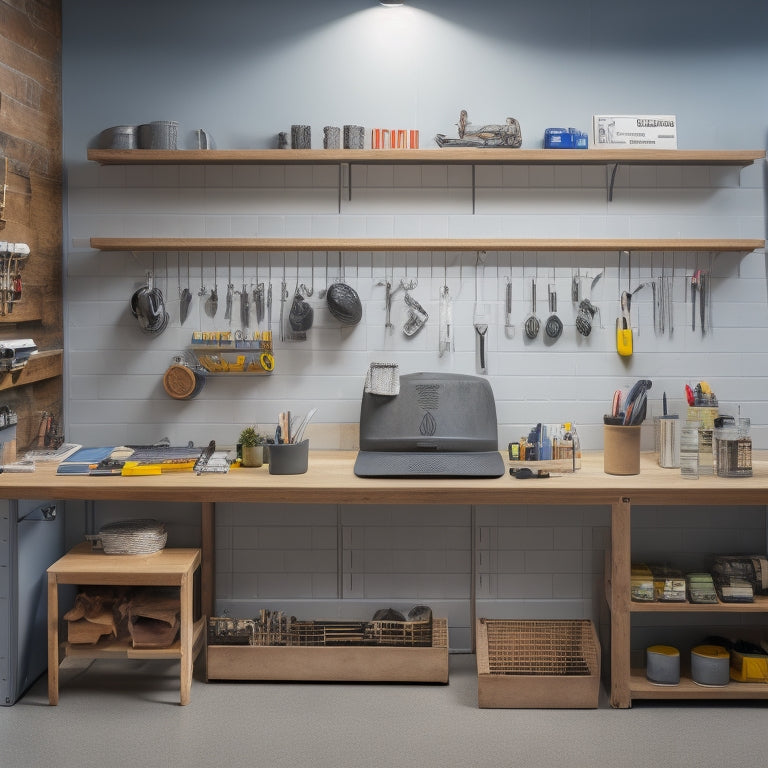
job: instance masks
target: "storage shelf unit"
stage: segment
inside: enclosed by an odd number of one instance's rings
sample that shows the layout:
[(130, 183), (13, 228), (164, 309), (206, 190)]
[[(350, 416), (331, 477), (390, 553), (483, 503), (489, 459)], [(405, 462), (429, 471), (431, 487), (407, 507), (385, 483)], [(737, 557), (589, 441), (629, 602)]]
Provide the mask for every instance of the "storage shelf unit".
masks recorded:
[[(89, 150), (88, 159), (103, 165), (205, 165), (290, 164), (339, 165), (341, 183), (343, 166), (352, 164), (543, 165), (603, 165), (607, 168), (620, 165), (681, 166), (726, 166), (743, 168), (766, 158), (765, 150), (728, 151), (682, 150), (569, 150), (435, 149), (419, 150)], [(649, 487), (645, 477), (654, 475), (655, 467), (644, 466), (643, 485), (634, 489), (634, 479), (622, 478), (628, 485), (614, 488), (615, 494), (600, 498), (594, 487), (607, 481), (602, 471), (590, 477), (590, 503), (611, 503), (611, 553), (607, 571), (606, 597), (611, 609), (611, 705), (628, 708), (633, 698), (709, 698), (713, 699), (768, 698), (767, 686), (733, 683), (722, 688), (703, 688), (687, 680), (675, 688), (654, 686), (630, 668), (631, 613), (704, 612), (705, 608), (686, 606), (636, 607), (630, 600), (631, 531), (630, 510), (633, 490), (646, 503), (696, 504), (713, 502), (710, 492), (701, 481), (695, 489), (689, 482), (675, 493), (667, 475), (659, 487)], [(90, 239), (91, 248), (104, 251), (383, 251), (683, 251), (748, 252), (765, 247), (764, 239), (525, 239), (503, 238), (437, 239), (255, 238), (118, 238), (96, 237)], [(422, 482), (409, 484), (403, 491), (403, 503), (435, 503), (435, 494), (451, 493), (451, 503), (458, 503), (457, 487), (443, 479), (437, 492)], [(342, 484), (334, 490), (333, 503), (343, 503), (341, 487), (360, 499), (381, 501), (380, 489), (345, 473)], [(762, 481), (755, 480), (726, 497), (729, 504), (765, 503), (766, 491)], [(526, 489), (526, 503), (544, 502), (537, 494), (543, 490), (547, 503), (579, 504), (569, 488), (558, 500), (556, 478), (553, 485)], [(705, 610), (739, 614), (764, 612), (768, 606), (762, 600), (754, 604), (709, 607)], [(513, 494), (507, 486), (500, 486), (498, 503), (515, 503)], [(294, 485), (278, 501), (296, 501)], [(476, 484), (472, 484), (471, 503), (479, 503)], [(332, 463), (325, 470), (332, 475), (339, 468)], [(388, 483), (389, 495), (398, 484)], [(608, 181), (610, 198), (614, 184)], [(582, 470), (580, 481), (588, 474)]]

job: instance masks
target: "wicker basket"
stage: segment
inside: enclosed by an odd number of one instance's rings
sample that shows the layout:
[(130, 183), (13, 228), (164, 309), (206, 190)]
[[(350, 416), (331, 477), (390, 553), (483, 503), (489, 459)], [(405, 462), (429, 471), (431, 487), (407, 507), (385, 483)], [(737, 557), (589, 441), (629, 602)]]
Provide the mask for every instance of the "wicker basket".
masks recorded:
[(137, 519), (117, 522), (105, 525), (100, 530), (98, 534), (86, 535), (86, 539), (92, 542), (94, 549), (101, 549), (107, 554), (150, 554), (161, 550), (166, 546), (167, 536), (165, 524), (153, 519)]
[(597, 708), (600, 678), (600, 649), (594, 626), (589, 620), (499, 620), (477, 619), (478, 702), (480, 707), (494, 708)]

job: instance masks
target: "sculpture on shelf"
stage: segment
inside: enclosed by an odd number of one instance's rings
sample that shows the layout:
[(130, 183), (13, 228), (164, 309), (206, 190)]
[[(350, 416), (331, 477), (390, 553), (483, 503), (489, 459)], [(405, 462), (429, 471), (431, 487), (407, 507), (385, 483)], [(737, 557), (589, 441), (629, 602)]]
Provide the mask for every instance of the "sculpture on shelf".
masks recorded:
[(439, 147), (490, 147), (519, 148), (523, 142), (519, 123), (515, 118), (507, 117), (505, 124), (487, 124), (476, 126), (468, 122), (468, 114), (466, 110), (461, 110), (458, 125), (458, 139), (450, 138), (438, 133), (435, 139)]

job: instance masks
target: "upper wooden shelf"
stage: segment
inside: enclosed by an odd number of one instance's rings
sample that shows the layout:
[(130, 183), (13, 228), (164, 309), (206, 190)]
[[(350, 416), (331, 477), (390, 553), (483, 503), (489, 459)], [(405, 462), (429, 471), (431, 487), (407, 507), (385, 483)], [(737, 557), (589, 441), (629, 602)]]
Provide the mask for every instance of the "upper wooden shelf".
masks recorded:
[(149, 237), (127, 238), (91, 237), (90, 244), (93, 249), (105, 251), (254, 251), (258, 252), (331, 251), (369, 252), (376, 251), (392, 252), (397, 251), (541, 251), (677, 251), (750, 252), (765, 246), (765, 240), (759, 239), (517, 239), (495, 238), (458, 239), (442, 238), (391, 239), (383, 238), (193, 238)]
[(222, 164), (327, 164), (354, 163), (377, 164), (465, 164), (476, 165), (502, 163), (531, 164), (606, 164), (621, 163), (639, 165), (722, 165), (744, 167), (766, 157), (765, 150), (645, 150), (641, 149), (611, 150), (597, 149), (577, 150), (476, 148), (452, 149), (435, 149), (411, 150), (160, 150), (110, 150), (88, 149), (87, 158), (102, 165), (189, 164), (211, 165)]

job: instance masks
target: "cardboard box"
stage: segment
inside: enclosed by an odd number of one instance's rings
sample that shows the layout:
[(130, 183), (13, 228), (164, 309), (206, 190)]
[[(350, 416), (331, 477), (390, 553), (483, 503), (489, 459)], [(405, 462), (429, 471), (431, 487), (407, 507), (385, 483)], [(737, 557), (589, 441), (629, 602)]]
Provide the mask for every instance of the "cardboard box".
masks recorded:
[(622, 148), (631, 149), (677, 149), (676, 116), (672, 115), (593, 115), (593, 148), (600, 149)]

